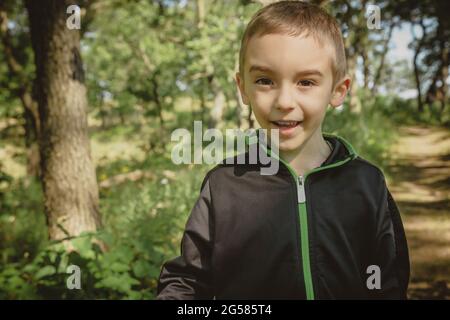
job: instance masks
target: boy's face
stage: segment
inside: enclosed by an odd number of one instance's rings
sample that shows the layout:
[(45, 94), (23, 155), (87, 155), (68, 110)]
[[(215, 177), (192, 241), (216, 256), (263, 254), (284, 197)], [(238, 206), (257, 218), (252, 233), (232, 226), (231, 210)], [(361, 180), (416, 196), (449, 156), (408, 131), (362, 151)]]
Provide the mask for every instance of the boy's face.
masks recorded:
[[(278, 34), (252, 37), (248, 42), (245, 59), (244, 74), (236, 73), (236, 79), (244, 103), (251, 106), (257, 120), (261, 127), (265, 129), (279, 129), (279, 150), (286, 152), (294, 152), (299, 149), (314, 135), (321, 135), (321, 126), (328, 104), (336, 107), (342, 104), (350, 82), (349, 78), (344, 78), (333, 86), (332, 62), (335, 55), (334, 48), (330, 45), (322, 45), (311, 36), (293, 36)], [(285, 120), (290, 122), (280, 122)]]

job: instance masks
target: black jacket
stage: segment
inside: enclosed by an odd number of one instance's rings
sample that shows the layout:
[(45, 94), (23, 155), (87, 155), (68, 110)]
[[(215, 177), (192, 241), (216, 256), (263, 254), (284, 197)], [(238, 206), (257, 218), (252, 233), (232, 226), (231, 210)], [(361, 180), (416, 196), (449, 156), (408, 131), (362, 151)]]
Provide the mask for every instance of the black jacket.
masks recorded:
[[(200, 195), (187, 222), (181, 245), (181, 256), (165, 263), (160, 274), (157, 299), (405, 299), (409, 279), (409, 259), (405, 235), (398, 209), (388, 189), (382, 172), (375, 166), (358, 156), (348, 142), (335, 135), (323, 134), (324, 138), (332, 143), (333, 150), (327, 160), (319, 167), (299, 178), (287, 164), (282, 162), (276, 175), (260, 175), (261, 164), (220, 164), (208, 173), (203, 182)], [(372, 265), (378, 266), (381, 274), (381, 289), (369, 289), (367, 285), (368, 278), (374, 273)], [(249, 147), (260, 148), (261, 144), (257, 143)]]

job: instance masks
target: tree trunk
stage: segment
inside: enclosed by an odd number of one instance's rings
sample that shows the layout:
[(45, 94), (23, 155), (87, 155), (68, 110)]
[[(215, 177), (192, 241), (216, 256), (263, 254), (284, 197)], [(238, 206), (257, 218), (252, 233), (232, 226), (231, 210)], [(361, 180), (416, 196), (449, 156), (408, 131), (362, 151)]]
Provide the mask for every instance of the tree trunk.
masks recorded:
[(158, 117), (160, 124), (161, 128), (164, 128), (164, 119), (162, 114), (162, 110), (163, 108), (161, 99), (159, 93), (159, 84), (157, 80), (157, 78), (158, 72), (155, 71), (152, 76), (151, 80), (153, 87), (152, 86), (153, 94), (153, 98), (156, 105)]
[(363, 83), (364, 93), (365, 95), (369, 87), (369, 78), (370, 74), (369, 65), (369, 59), (367, 50), (364, 48), (362, 49), (361, 50), (361, 55), (363, 62)]
[(389, 29), (383, 45), (383, 50), (381, 54), (380, 63), (375, 74), (371, 90), (373, 96), (377, 95), (378, 84), (384, 69), (385, 63), (386, 54), (387, 54), (389, 48), (389, 44), (392, 37), (393, 31), (397, 23), (393, 22), (389, 25)]
[(357, 57), (356, 54), (351, 56), (347, 59), (348, 67), (348, 74), (350, 75), (351, 79), (350, 91), (349, 93), (350, 97), (349, 106), (349, 110), (353, 113), (359, 114), (361, 112), (362, 106), (361, 102), (357, 94), (358, 94), (358, 89), (359, 87), (357, 83), (356, 76), (356, 71), (357, 67), (356, 62)]
[(413, 60), (413, 65), (414, 75), (417, 93), (417, 102), (418, 112), (421, 113), (424, 111), (424, 106), (421, 87), (421, 72), (419, 68), (418, 61), (419, 54), (421, 53), (424, 42), (426, 30), (422, 19), (420, 18), (419, 23), (422, 29), (422, 38), (418, 39), (414, 31), (414, 24), (412, 24), (411, 29), (412, 34), (414, 42), (417, 42), (417, 45), (415, 49)]
[(70, 16), (65, 12), (68, 6), (74, 4), (74, 1), (64, 0), (26, 0), (26, 6), (29, 14), (31, 39), (35, 55), (36, 73), (36, 94), (41, 122), (40, 150), (41, 158), (42, 181), (44, 193), (44, 204), (49, 230), (50, 239), (60, 239), (71, 236), (75, 236), (85, 231), (94, 231), (101, 227), (101, 223), (98, 204), (98, 189), (95, 170), (90, 153), (90, 144), (87, 132), (87, 99), (80, 50), (80, 37), (79, 30), (71, 30), (66, 27), (66, 19)]
[(367, 25), (366, 18), (364, 14), (368, 0), (362, 0), (360, 5), (356, 8), (352, 7), (353, 3), (346, 1), (345, 2), (347, 8), (344, 16), (344, 20), (353, 25), (350, 27), (349, 34), (344, 39), (346, 49), (347, 63), (347, 72), (351, 79), (350, 91), (349, 108), (350, 112), (358, 114), (361, 113), (362, 108), (362, 104), (358, 94), (359, 85), (356, 80), (357, 60), (358, 54), (360, 53), (357, 49), (365, 45), (364, 40), (368, 38), (367, 29)]
[(38, 111), (37, 102), (33, 100), (27, 90), (19, 95), (20, 96), (24, 110), (23, 116), (25, 120), (24, 129), (25, 127), (25, 145), (27, 149), (27, 176), (34, 177), (38, 178), (41, 174), (40, 169), (40, 160), (39, 147), (38, 143), (40, 134), (40, 124)]
[(196, 12), (197, 16), (196, 17), (197, 23), (197, 27), (198, 29), (202, 29), (204, 27), (205, 13), (206, 9), (205, 8), (205, 1), (203, 0), (197, 0), (196, 3)]
[(442, 60), (440, 71), (439, 70), (441, 83), (440, 90), (440, 102), (441, 104), (440, 115), (441, 121), (443, 115), (447, 100), (447, 92), (448, 88), (447, 81), (449, 73), (448, 74), (449, 62), (449, 50), (447, 45), (446, 47), (446, 39), (442, 38), (441, 37), (440, 44), (440, 48), (441, 62)]
[(223, 91), (217, 88), (217, 92), (215, 96), (213, 108), (212, 108), (210, 117), (209, 122), (209, 128), (217, 128), (222, 120), (224, 110), (226, 101), (226, 99), (225, 95)]
[(423, 104), (422, 94), (421, 90), (420, 73), (417, 61), (418, 57), (419, 52), (420, 54), (419, 48), (417, 48), (414, 55), (413, 62), (414, 75), (415, 79), (417, 94), (417, 101), (418, 113), (422, 113), (424, 109)]
[(207, 84), (204, 83), (208, 80), (202, 78), (201, 82), (200, 95), (200, 106), (201, 110), (200, 117), (202, 122), (204, 122), (205, 118), (206, 110), (207, 106), (206, 105), (206, 100), (205, 93)]

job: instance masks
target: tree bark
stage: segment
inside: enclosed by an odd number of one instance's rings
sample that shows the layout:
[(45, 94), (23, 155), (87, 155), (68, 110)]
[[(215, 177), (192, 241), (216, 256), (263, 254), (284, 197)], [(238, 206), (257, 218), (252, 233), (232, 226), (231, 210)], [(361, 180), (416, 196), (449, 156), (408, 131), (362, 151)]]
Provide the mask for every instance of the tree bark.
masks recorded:
[(369, 78), (370, 74), (369, 65), (369, 59), (367, 50), (364, 48), (362, 49), (361, 50), (361, 55), (363, 62), (363, 87), (365, 91), (368, 90), (369, 86)]
[(358, 91), (359, 87), (356, 78), (356, 67), (357, 69), (356, 62), (357, 57), (355, 53), (354, 55), (349, 56), (347, 60), (348, 70), (348, 74), (350, 75), (351, 79), (350, 91), (349, 93), (350, 97), (349, 106), (349, 110), (353, 113), (359, 114), (361, 112), (362, 106), (361, 102), (358, 96)]
[(70, 16), (65, 12), (68, 6), (74, 4), (74, 1), (64, 0), (27, 0), (26, 5), (30, 21), (30, 30), (36, 65), (36, 95), (41, 123), (40, 150), (44, 204), (49, 230), (49, 239), (61, 239), (78, 235), (85, 231), (96, 231), (101, 225), (98, 201), (98, 190), (95, 169), (90, 152), (90, 143), (87, 132), (87, 99), (80, 50), (80, 30), (69, 30), (66, 25), (66, 19)]
[(442, 121), (442, 117), (447, 101), (447, 95), (448, 85), (447, 85), (449, 62), (449, 55), (448, 40), (444, 34), (443, 26), (444, 22), (439, 19), (438, 35), (440, 39), (439, 43), (440, 53), (441, 66), (439, 71), (440, 85), (439, 90), (440, 94), (439, 95), (441, 107), (440, 112), (440, 117)]
[(164, 119), (162, 113), (163, 106), (161, 100), (159, 92), (159, 84), (157, 80), (158, 72), (154, 72), (151, 79), (152, 84), (153, 96), (154, 101), (157, 109), (158, 118), (160, 123), (161, 128), (164, 128)]
[(23, 116), (25, 120), (24, 129), (25, 127), (25, 145), (27, 150), (26, 154), (27, 158), (27, 162), (26, 171), (28, 176), (31, 177), (39, 178), (41, 174), (40, 167), (40, 160), (39, 145), (38, 145), (40, 133), (40, 124), (37, 103), (31, 96), (27, 89), (23, 89), (27, 91), (25, 91), (20, 94), (20, 98), (22, 102), (24, 108), (23, 112)]
[(391, 23), (390, 23), (388, 32), (383, 45), (383, 50), (381, 54), (380, 61), (380, 63), (375, 74), (371, 90), (372, 94), (375, 95), (377, 94), (378, 84), (384, 69), (385, 63), (385, 59), (389, 48), (389, 44), (392, 37), (393, 31), (397, 23), (393, 22)]
[(358, 9), (355, 9), (349, 1), (345, 1), (346, 11), (344, 15), (344, 20), (348, 23), (352, 23), (352, 18), (355, 14), (355, 20), (353, 23), (351, 28), (352, 30), (344, 40), (345, 44), (347, 61), (347, 72), (351, 79), (351, 83), (349, 93), (349, 110), (353, 113), (359, 114), (362, 109), (362, 104), (358, 95), (359, 86), (356, 80), (357, 61), (358, 53), (357, 49), (361, 45), (362, 39), (367, 36), (366, 33), (366, 29), (364, 11), (367, 1), (362, 1), (361, 6), (362, 10)]
[(422, 29), (422, 38), (418, 39), (414, 31), (414, 23), (411, 27), (411, 29), (414, 41), (417, 42), (417, 45), (414, 52), (413, 63), (414, 76), (416, 85), (417, 95), (417, 102), (418, 112), (421, 113), (424, 111), (424, 106), (421, 87), (421, 72), (419, 68), (418, 62), (418, 58), (422, 50), (424, 43), (426, 29), (422, 19), (419, 19), (419, 23)]
[(418, 113), (422, 113), (424, 109), (423, 104), (422, 94), (421, 90), (420, 73), (417, 60), (418, 58), (418, 54), (420, 53), (419, 48), (417, 48), (414, 55), (413, 62), (414, 75), (415, 79), (417, 94), (417, 101)]
[(214, 102), (213, 107), (210, 114), (209, 124), (208, 127), (211, 128), (217, 128), (222, 120), (224, 110), (226, 102), (226, 97), (224, 92), (220, 88), (220, 86), (216, 77), (215, 76), (212, 80), (212, 85), (213, 91), (215, 94)]

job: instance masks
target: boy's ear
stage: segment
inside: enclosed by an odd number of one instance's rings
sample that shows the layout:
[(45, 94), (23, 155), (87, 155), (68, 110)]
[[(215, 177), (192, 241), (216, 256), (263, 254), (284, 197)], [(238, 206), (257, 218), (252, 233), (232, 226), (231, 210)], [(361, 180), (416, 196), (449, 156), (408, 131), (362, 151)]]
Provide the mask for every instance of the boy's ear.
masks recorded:
[(351, 81), (350, 77), (346, 75), (346, 76), (339, 81), (335, 86), (332, 95), (330, 102), (331, 107), (337, 107), (343, 104), (343, 103), (348, 92), (350, 88)]
[(241, 96), (242, 100), (245, 105), (249, 105), (249, 100), (245, 92), (244, 81), (243, 76), (242, 78), (239, 72), (237, 72), (235, 77)]

